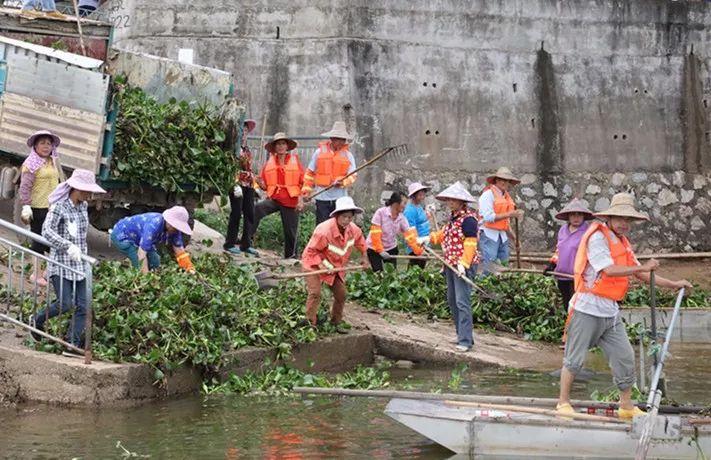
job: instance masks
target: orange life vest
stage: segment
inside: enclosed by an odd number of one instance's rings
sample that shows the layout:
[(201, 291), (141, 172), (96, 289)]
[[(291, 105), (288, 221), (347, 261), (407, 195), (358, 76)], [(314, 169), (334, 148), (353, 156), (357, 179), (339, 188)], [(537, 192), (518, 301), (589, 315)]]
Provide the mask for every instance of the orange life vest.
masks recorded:
[(320, 150), (316, 161), (315, 182), (316, 186), (325, 187), (330, 186), (335, 180), (340, 179), (347, 175), (351, 164), (347, 154), (348, 151), (347, 146), (336, 152), (332, 151), (330, 141), (324, 141), (318, 144)]
[(636, 260), (630, 244), (626, 237), (613, 238), (613, 233), (605, 224), (598, 222), (592, 224), (583, 236), (575, 258), (574, 269), (574, 283), (576, 292), (585, 293), (591, 293), (599, 296), (617, 301), (621, 301), (627, 293), (629, 285), (629, 277), (625, 276), (617, 277), (609, 276), (601, 272), (592, 287), (588, 287), (583, 278), (583, 273), (588, 262), (588, 254), (587, 250), (589, 238), (596, 232), (600, 230), (606, 239), (610, 248), (611, 256), (615, 265), (628, 266), (636, 266)]
[(271, 197), (276, 193), (279, 187), (284, 187), (292, 198), (299, 196), (301, 191), (300, 176), (300, 172), (298, 156), (294, 154), (290, 154), (285, 165), (283, 166), (284, 172), (284, 184), (278, 184), (278, 171), (280, 167), (276, 154), (272, 154), (264, 168), (264, 173), (268, 196)]
[[(497, 215), (503, 214), (515, 210), (515, 205), (508, 192), (501, 192), (497, 186), (488, 186), (485, 190), (491, 190), (494, 197), (494, 213)], [(510, 219), (506, 218), (493, 222), (485, 222), (484, 225), (487, 228), (504, 231), (508, 231), (510, 227), (509, 223)]]

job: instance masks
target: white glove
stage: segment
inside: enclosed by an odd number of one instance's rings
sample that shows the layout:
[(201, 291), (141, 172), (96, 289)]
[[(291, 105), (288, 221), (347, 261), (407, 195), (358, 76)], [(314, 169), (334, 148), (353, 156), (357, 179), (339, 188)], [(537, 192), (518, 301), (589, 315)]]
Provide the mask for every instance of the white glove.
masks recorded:
[(392, 259), (392, 256), (386, 251), (384, 251), (379, 253), (380, 257), (384, 259), (384, 260), (388, 260)]
[(71, 244), (67, 250), (67, 253), (71, 260), (75, 261), (76, 262), (80, 262), (81, 260), (82, 252), (80, 248), (76, 245), (75, 244)]
[(457, 271), (459, 276), (461, 277), (465, 277), (466, 275), (466, 268), (460, 261), (457, 265)]
[(30, 205), (23, 205), (21, 213), (21, 217), (23, 221), (29, 221), (33, 218), (33, 213), (32, 209)]
[(241, 198), (243, 195), (243, 193), (242, 189), (240, 185), (235, 185), (233, 189), (233, 194), (235, 197), (236, 198)]
[(430, 241), (430, 237), (429, 235), (427, 236), (417, 237), (417, 239), (416, 240), (419, 245), (429, 245)]
[(428, 204), (425, 208), (426, 211), (434, 215), (436, 212), (436, 208), (435, 204)]

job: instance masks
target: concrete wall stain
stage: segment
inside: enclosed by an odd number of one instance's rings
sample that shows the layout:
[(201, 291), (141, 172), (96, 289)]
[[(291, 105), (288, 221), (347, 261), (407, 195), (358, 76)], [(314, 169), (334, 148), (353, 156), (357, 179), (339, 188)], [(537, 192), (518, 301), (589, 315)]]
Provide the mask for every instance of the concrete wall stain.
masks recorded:
[[(545, 176), (563, 173), (564, 158), (562, 142), (560, 131), (559, 109), (554, 67), (550, 53), (541, 48), (537, 53), (534, 69), (536, 78), (536, 98), (539, 106), (538, 115), (538, 142), (536, 148), (536, 164), (539, 175)], [(532, 128), (536, 126), (535, 119), (532, 119)]]

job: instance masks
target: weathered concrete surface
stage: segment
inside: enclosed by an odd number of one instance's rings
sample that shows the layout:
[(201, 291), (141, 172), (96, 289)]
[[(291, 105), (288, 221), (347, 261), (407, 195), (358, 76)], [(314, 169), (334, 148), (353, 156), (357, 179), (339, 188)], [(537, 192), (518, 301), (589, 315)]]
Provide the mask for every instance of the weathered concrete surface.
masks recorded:
[(455, 350), (456, 335), (451, 321), (430, 321), (420, 316), (394, 312), (371, 312), (355, 304), (349, 303), (346, 308), (345, 319), (356, 328), (373, 333), (377, 353), (392, 359), (403, 359), (434, 364), (448, 364), (467, 363), (473, 367), (496, 366), (543, 371), (549, 371), (560, 368), (562, 361), (562, 351), (556, 345), (522, 340), (510, 334), (488, 332), (479, 330), (475, 331), (475, 344), (472, 352), (462, 353)]
[[(267, 120), (267, 134), (279, 131), (305, 135), (319, 134), (336, 119), (345, 119), (357, 133), (353, 151), (360, 159), (383, 146), (408, 141), (413, 154), (407, 166), (395, 169), (373, 168), (360, 176), (356, 197), (373, 205), (384, 187), (412, 180), (435, 180), (435, 192), (452, 180), (479, 174), (469, 187), (476, 192), (483, 174), (507, 163), (518, 173), (534, 173), (536, 181), (551, 181), (560, 193), (567, 185), (575, 195), (582, 193), (577, 184), (586, 180), (585, 173), (601, 173), (602, 191), (590, 203), (604, 205), (613, 192), (625, 190), (628, 184), (609, 185), (613, 173), (660, 172), (668, 181), (675, 170), (704, 175), (711, 166), (709, 103), (711, 88), (709, 72), (711, 10), (705, 2), (658, 0), (514, 0), (461, 2), (457, 0), (372, 2), (365, 0), (243, 2), (203, 0), (188, 3), (139, 0), (106, 3), (109, 14), (121, 18), (114, 38), (120, 47), (176, 59), (180, 48), (193, 48), (196, 64), (218, 67), (235, 74), (236, 92), (246, 103), (253, 118)], [(692, 217), (671, 196), (690, 192), (689, 184), (675, 185), (669, 191), (649, 192), (634, 186), (639, 198), (672, 203), (658, 208), (662, 218), (653, 217), (655, 248), (684, 249), (687, 240), (706, 250), (711, 248), (711, 233), (702, 229), (711, 213), (703, 204)], [(560, 206), (564, 198), (537, 196), (521, 201), (532, 214), (540, 213), (545, 222), (528, 223), (530, 248), (541, 248), (550, 243), (554, 224), (549, 213)], [(692, 199), (709, 198), (707, 184)]]
[[(672, 340), (677, 341), (693, 343), (711, 343), (711, 310), (705, 309), (681, 308), (675, 328), (672, 334)], [(649, 307), (640, 307), (638, 308), (625, 308), (621, 310), (621, 317), (630, 324), (639, 323), (645, 324), (649, 328), (651, 324), (651, 313)], [(658, 331), (665, 333), (671, 320), (673, 308), (657, 308), (657, 325)]]

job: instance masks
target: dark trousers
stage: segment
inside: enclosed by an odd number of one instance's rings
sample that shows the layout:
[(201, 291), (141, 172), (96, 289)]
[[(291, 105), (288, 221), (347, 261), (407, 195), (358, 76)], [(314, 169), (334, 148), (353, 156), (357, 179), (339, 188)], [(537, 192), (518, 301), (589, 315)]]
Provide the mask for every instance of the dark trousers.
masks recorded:
[[(34, 208), (33, 206), (32, 210), (33, 214), (32, 219), (30, 222), (30, 228), (33, 233), (40, 235), (42, 235), (42, 228), (45, 220), (48, 213), (48, 208)], [(45, 254), (49, 252), (49, 248), (45, 245), (34, 240), (32, 240), (30, 248), (31, 250), (41, 254)]]
[(415, 259), (411, 259), (408, 264), (408, 268), (409, 267), (417, 266), (424, 270), (426, 266), (427, 261), (424, 259), (417, 260)]
[(570, 301), (574, 293), (574, 280), (557, 280), (557, 285), (562, 297), (563, 301), (563, 307), (567, 310), (569, 306)]
[(316, 210), (316, 225), (317, 225), (329, 219), (331, 213), (335, 210), (336, 200), (328, 201), (315, 200)]
[(42, 310), (35, 315), (35, 326), (37, 329), (44, 330), (44, 324), (46, 320), (67, 312), (74, 306), (75, 310), (67, 332), (67, 341), (76, 347), (83, 348), (82, 338), (85, 329), (87, 300), (86, 295), (86, 280), (82, 280), (74, 281), (53, 275), (50, 280), (54, 288), (55, 294), (57, 298), (50, 306), (48, 310)]
[[(383, 270), (383, 264), (386, 263), (396, 266), (396, 259), (392, 259), (386, 260), (381, 257), (378, 252), (377, 252), (372, 249), (368, 248), (367, 252), (367, 256), (370, 262), (373, 271), (378, 272)], [(398, 250), (397, 246), (391, 250), (385, 251), (392, 255), (398, 255)]]
[(241, 241), (240, 242), (240, 249), (245, 250), (251, 246), (251, 237), (253, 233), (255, 215), (254, 202), (255, 192), (253, 188), (241, 186), (243, 195), (242, 197), (235, 197), (232, 190), (230, 191), (229, 198), (231, 207), (226, 238), (225, 237), (224, 250), (236, 246), (241, 218), (244, 217), (244, 222)]
[(261, 220), (268, 215), (279, 212), (280, 214), (284, 235), (284, 258), (297, 258), (297, 246), (298, 224), (299, 220), (298, 213), (295, 208), (291, 208), (283, 206), (276, 201), (271, 199), (267, 199), (259, 202), (255, 208), (255, 219), (253, 231), (256, 232)]

